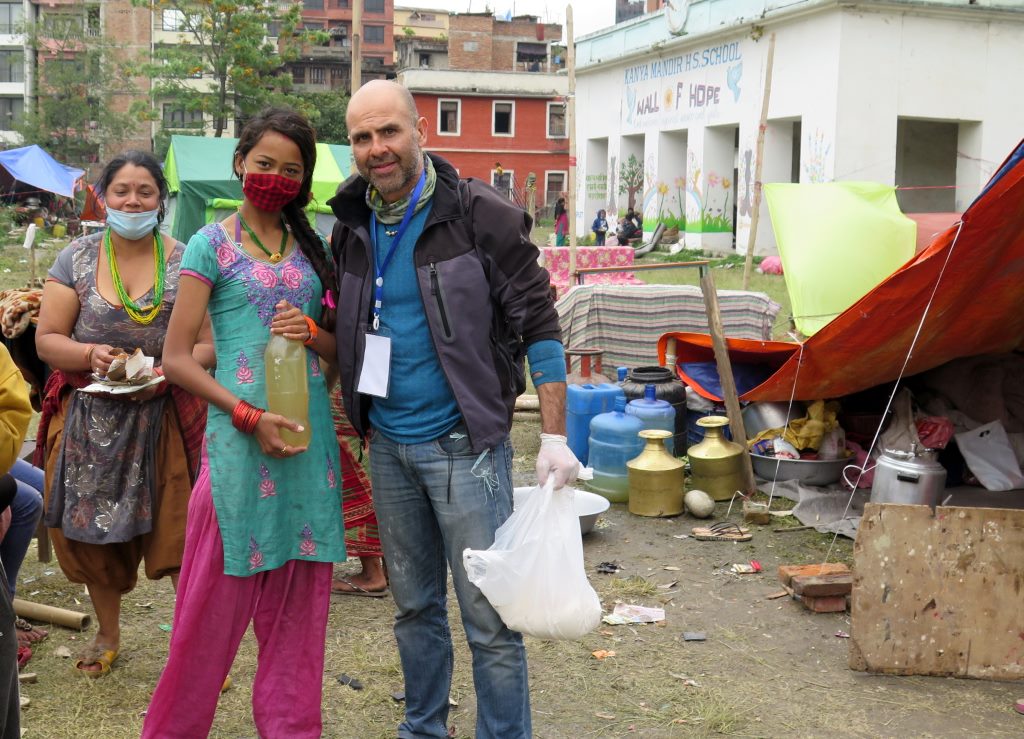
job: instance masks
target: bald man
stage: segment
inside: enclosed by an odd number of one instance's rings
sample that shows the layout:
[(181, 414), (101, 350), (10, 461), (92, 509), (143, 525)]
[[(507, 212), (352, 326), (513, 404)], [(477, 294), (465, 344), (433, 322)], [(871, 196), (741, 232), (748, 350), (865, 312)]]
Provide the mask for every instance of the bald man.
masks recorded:
[(358, 175), (343, 184), (330, 203), (338, 220), (331, 239), (340, 281), (337, 329), (339, 365), (346, 413), (360, 435), (369, 437), (374, 503), (397, 611), (395, 629), (405, 679), (406, 715), (398, 730), (398, 737), (446, 737), (453, 657), (447, 610), (447, 573), (450, 569), (472, 655), (478, 714), (476, 736), (481, 739), (514, 739), (531, 736), (526, 657), (520, 634), (508, 630), (481, 592), (469, 582), (461, 560), (464, 549), (487, 549), (512, 507), (510, 428), (515, 399), (524, 389), (523, 356), (527, 356), (541, 405), (542, 431), (537, 466), (538, 481), (553, 476), (556, 487), (573, 483), (580, 465), (565, 443), (565, 357), (546, 271), (538, 266), (538, 250), (529, 240), (530, 217), (478, 179), (462, 181), (447, 160), (424, 152), (427, 127), (407, 89), (393, 82), (373, 80), (352, 95), (346, 118)]

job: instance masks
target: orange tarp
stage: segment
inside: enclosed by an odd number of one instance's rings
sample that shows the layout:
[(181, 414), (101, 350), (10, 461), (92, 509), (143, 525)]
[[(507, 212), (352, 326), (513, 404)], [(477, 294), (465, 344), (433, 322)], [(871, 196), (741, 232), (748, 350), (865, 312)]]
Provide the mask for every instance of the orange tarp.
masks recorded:
[[(836, 398), (897, 379), (930, 298), (932, 302), (905, 374), (914, 375), (960, 357), (1012, 351), (1024, 343), (1024, 157), (1024, 142), (984, 192), (963, 215), (961, 220), (936, 237), (930, 245), (803, 344), (802, 358), (799, 344), (728, 339), (731, 361), (767, 364), (778, 369), (764, 382), (740, 396), (742, 400), (788, 400), (796, 383), (796, 399)], [(712, 360), (710, 336), (669, 332), (661, 337), (658, 356), (663, 360), (668, 339), (676, 338), (678, 362)]]

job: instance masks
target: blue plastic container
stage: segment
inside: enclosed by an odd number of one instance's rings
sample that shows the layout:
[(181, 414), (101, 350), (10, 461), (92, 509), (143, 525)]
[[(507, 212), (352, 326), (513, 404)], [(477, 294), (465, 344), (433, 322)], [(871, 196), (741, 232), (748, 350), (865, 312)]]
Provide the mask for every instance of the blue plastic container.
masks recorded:
[[(655, 429), (668, 431), (674, 435), (676, 410), (668, 401), (656, 399), (656, 385), (648, 384), (645, 388), (645, 397), (629, 401), (625, 412), (638, 418), (642, 421), (644, 431)], [(665, 447), (670, 454), (674, 454), (674, 439), (670, 436), (665, 442)]]
[(567, 401), (567, 433), (568, 445), (581, 463), (585, 465), (588, 463), (590, 425), (593, 418), (599, 414), (609, 412), (613, 409), (616, 397), (624, 397), (623, 390), (617, 385), (608, 383), (598, 384), (569, 384), (566, 389)]
[(629, 492), (627, 462), (640, 454), (644, 447), (644, 442), (638, 435), (643, 428), (643, 422), (638, 418), (625, 412), (626, 400), (624, 395), (614, 399), (614, 411), (595, 416), (591, 423), (589, 445), (589, 465), (594, 471), (593, 479), (587, 485), (613, 503), (628, 503)]
[[(724, 406), (720, 406), (716, 405), (712, 410), (702, 411), (688, 409), (686, 415), (687, 438), (688, 446), (692, 446), (701, 443), (704, 438), (704, 430), (697, 423), (700, 419), (709, 416), (727, 416), (727, 412)], [(732, 440), (731, 430), (727, 425), (723, 430), (725, 436), (728, 440)]]

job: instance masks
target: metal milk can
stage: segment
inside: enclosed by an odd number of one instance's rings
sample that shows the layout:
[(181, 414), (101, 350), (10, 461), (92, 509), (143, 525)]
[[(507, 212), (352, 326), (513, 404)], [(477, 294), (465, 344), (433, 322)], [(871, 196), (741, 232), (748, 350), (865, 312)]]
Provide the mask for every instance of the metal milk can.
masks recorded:
[(728, 418), (723, 416), (705, 416), (696, 422), (704, 429), (704, 440), (688, 448), (691, 471), (691, 488), (704, 490), (716, 501), (730, 500), (735, 493), (745, 489), (746, 483), (742, 463), (743, 446), (724, 437), (723, 430), (729, 423)]
[(627, 462), (629, 490), (628, 508), (631, 513), (643, 516), (665, 517), (679, 515), (684, 511), (684, 463), (669, 453), (663, 442), (673, 436), (672, 432), (664, 429), (649, 429), (638, 432), (640, 437), (647, 443), (640, 455)]

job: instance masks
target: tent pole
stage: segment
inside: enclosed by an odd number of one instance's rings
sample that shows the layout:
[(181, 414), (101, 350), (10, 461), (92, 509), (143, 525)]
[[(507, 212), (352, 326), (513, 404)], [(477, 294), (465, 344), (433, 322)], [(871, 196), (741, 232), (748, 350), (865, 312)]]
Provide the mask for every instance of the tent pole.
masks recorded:
[(569, 232), (569, 286), (576, 285), (577, 275), (576, 201), (576, 177), (577, 173), (576, 160), (575, 101), (575, 56), (573, 30), (573, 11), (571, 3), (566, 8), (566, 26), (567, 40), (566, 49), (568, 77), (568, 95), (566, 103), (566, 124), (569, 141), (569, 153), (567, 213), (570, 219)]
[(733, 439), (743, 447), (742, 462), (746, 488), (745, 495), (750, 495), (757, 491), (749, 451), (746, 442), (746, 433), (725, 338), (714, 280), (710, 269), (706, 264), (699, 268), (701, 273), (700, 284), (705, 303), (713, 349), (722, 389), (722, 394), (726, 407)]
[(762, 195), (762, 185), (761, 181), (767, 120), (772, 81), (773, 64), (775, 45), (775, 32), (769, 38), (766, 65), (765, 82), (756, 148), (753, 201), (751, 213), (751, 221), (743, 276), (742, 287), (744, 291), (748, 290), (756, 238), (759, 222), (759, 214)]

